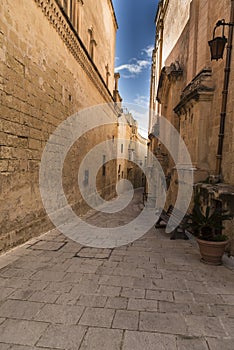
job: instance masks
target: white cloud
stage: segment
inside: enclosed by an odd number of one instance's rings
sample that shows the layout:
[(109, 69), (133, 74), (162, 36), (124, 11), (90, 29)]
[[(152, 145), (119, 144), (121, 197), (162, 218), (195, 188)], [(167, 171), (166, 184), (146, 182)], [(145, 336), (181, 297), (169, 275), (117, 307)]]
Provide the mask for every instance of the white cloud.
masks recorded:
[(120, 76), (125, 79), (131, 79), (136, 77), (136, 75), (134, 74), (130, 74), (128, 75), (124, 74)]
[(143, 49), (141, 53), (142, 55), (144, 54), (148, 55), (146, 56), (151, 58), (152, 56), (152, 52), (154, 48), (154, 46), (153, 45), (149, 45), (144, 49)]
[(134, 103), (136, 103), (138, 105), (143, 106), (148, 108), (149, 106), (149, 98), (148, 96), (136, 95), (138, 96), (134, 99)]
[(132, 58), (126, 63), (118, 66), (115, 69), (116, 72), (124, 71), (125, 76), (122, 76), (127, 79), (132, 78), (139, 74), (145, 69), (149, 68), (151, 65), (151, 61), (152, 51), (155, 47), (152, 45), (148, 45), (147, 47), (141, 50), (141, 55), (144, 56), (142, 59)]
[(129, 63), (121, 65), (115, 68), (116, 71), (127, 71), (133, 75), (141, 73), (143, 69), (144, 69), (150, 66), (150, 62), (146, 60), (141, 60), (131, 59), (134, 60), (134, 63)]
[(131, 108), (130, 107), (129, 112), (132, 113), (134, 119), (136, 119), (138, 123), (138, 128), (139, 132), (143, 137), (148, 138), (148, 120), (149, 114), (148, 110), (140, 108), (139, 109), (137, 105), (136, 108)]

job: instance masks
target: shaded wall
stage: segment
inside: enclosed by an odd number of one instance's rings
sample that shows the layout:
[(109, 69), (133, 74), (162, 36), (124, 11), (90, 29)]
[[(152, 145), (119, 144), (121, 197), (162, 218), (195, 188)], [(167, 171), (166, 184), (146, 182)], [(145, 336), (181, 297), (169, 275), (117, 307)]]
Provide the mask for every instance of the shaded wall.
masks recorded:
[[(86, 20), (95, 24), (97, 36), (102, 43), (100, 47), (100, 52), (105, 52), (97, 60), (97, 66), (92, 61), (84, 46), (59, 8), (56, 1), (35, 1), (21, 0), (16, 2), (8, 1), (1, 2), (0, 7), (1, 16), (0, 21), (1, 90), (0, 151), (0, 187), (1, 193), (0, 204), (1, 208), (0, 217), (0, 250), (4, 249), (26, 240), (30, 237), (46, 231), (51, 225), (43, 208), (38, 186), (39, 172), (39, 166), (43, 150), (48, 139), (57, 126), (69, 116), (76, 112), (93, 105), (113, 102), (112, 96), (105, 83), (105, 76), (104, 69), (101, 65), (104, 56), (109, 65), (113, 77), (113, 64), (116, 24), (113, 20), (113, 14), (108, 1), (103, 1), (99, 12), (96, 11), (99, 2), (95, 0), (95, 6), (87, 1), (86, 10), (92, 20), (87, 16)], [(88, 209), (80, 195), (79, 190), (75, 189), (77, 178), (77, 167), (86, 152), (96, 143), (117, 134), (116, 114), (114, 109), (110, 107), (109, 119), (112, 124), (108, 127), (101, 127), (98, 131), (87, 135), (73, 147), (65, 166), (63, 182), (66, 194), (72, 206), (76, 206), (77, 212), (82, 213)], [(101, 194), (108, 197), (113, 196), (116, 179), (116, 164), (109, 164), (106, 178), (100, 177), (96, 180)], [(103, 31), (103, 26), (109, 26), (108, 37), (104, 40), (107, 30)]]

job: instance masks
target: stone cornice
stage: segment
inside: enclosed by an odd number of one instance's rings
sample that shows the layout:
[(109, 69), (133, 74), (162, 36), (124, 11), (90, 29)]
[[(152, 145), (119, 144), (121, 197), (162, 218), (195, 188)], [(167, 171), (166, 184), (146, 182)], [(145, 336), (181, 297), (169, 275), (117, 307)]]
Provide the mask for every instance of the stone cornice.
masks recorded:
[(116, 31), (118, 28), (118, 24), (116, 16), (115, 11), (112, 0), (107, 0), (111, 10), (113, 20), (115, 27)]
[(199, 72), (195, 78), (186, 86), (182, 93), (180, 101), (176, 107), (174, 108), (174, 112), (179, 116), (182, 114), (186, 112), (186, 106), (190, 105), (192, 100), (197, 101), (199, 100), (210, 101), (212, 98), (214, 90), (212, 79), (212, 72), (211, 68), (205, 68), (200, 72)]
[(155, 23), (157, 28), (158, 25), (162, 25), (160, 23), (161, 20), (163, 22), (168, 6), (169, 2), (169, 0), (160, 0), (158, 4), (157, 10), (155, 18)]
[(48, 20), (52, 25), (68, 49), (79, 64), (100, 93), (107, 103), (114, 102), (113, 98), (102, 77), (96, 66), (91, 59), (84, 45), (61, 7), (56, 0), (34, 0), (36, 4), (40, 7), (42, 11)]

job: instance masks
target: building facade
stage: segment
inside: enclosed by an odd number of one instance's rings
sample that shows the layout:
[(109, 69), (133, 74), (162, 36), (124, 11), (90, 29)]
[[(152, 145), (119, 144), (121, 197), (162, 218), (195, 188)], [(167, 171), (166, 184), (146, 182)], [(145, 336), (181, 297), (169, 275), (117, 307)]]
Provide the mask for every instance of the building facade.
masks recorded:
[[(213, 0), (161, 0), (159, 4), (155, 20), (156, 26), (155, 45), (152, 60), (149, 134), (150, 138), (149, 148), (158, 158), (163, 168), (168, 181), (167, 205), (175, 203), (178, 185), (177, 174), (175, 164), (166, 147), (160, 144), (155, 136), (155, 130), (159, 130), (158, 116), (163, 116), (172, 124), (179, 133), (186, 145), (191, 157), (194, 174), (194, 187), (198, 188), (202, 195), (204, 205), (220, 206), (234, 212), (234, 122), (233, 100), (234, 82), (234, 54), (230, 49), (234, 27), (225, 26), (224, 33), (230, 40), (224, 54), (224, 59), (217, 61), (211, 61), (210, 50), (208, 42), (213, 36), (213, 30), (218, 20), (225, 19), (226, 22), (234, 23), (234, 0), (221, 0), (214, 5)], [(229, 75), (228, 91), (224, 86), (224, 69), (227, 73), (227, 57), (229, 53), (232, 57), (230, 67), (228, 67)], [(231, 238), (234, 234), (233, 221), (226, 224), (226, 232)], [(225, 117), (222, 109), (223, 101), (223, 95), (228, 92), (225, 113)], [(222, 36), (222, 29), (220, 26), (217, 30), (217, 35)], [(220, 141), (223, 137), (223, 147), (220, 155)], [(233, 242), (230, 250), (234, 251)], [(180, 155), (178, 149), (178, 164)]]
[[(52, 227), (43, 207), (39, 189), (39, 166), (43, 150), (50, 136), (61, 123), (73, 114), (92, 106), (103, 104), (108, 105), (109, 125), (100, 126), (96, 131), (90, 131), (84, 135), (73, 145), (64, 164), (63, 179), (63, 186), (70, 205), (79, 215), (89, 210), (76, 185), (78, 167), (85, 154), (97, 144), (104, 140), (117, 137), (118, 129), (117, 122), (119, 111), (116, 105), (121, 99), (116, 89), (118, 77), (114, 76), (115, 45), (117, 26), (112, 0), (21, 0), (16, 2), (4, 1), (0, 3), (0, 35), (1, 45), (0, 49), (1, 65), (0, 73), (1, 77), (0, 164), (1, 209), (0, 214), (0, 251), (22, 242), (33, 236), (46, 231)], [(104, 198), (113, 197), (115, 193), (116, 177), (116, 161), (108, 163), (104, 174), (100, 171), (97, 178), (97, 189)], [(87, 182), (89, 169), (85, 169), (84, 177)]]
[[(145, 175), (144, 175), (146, 163), (147, 151), (147, 140), (139, 134), (138, 129), (138, 125), (137, 121), (133, 118), (132, 114), (127, 111), (122, 113), (118, 121), (118, 130), (117, 153), (117, 175), (118, 181), (122, 179), (129, 180), (132, 184), (134, 188), (139, 188), (144, 187), (145, 183)], [(124, 184), (121, 190), (124, 191)]]

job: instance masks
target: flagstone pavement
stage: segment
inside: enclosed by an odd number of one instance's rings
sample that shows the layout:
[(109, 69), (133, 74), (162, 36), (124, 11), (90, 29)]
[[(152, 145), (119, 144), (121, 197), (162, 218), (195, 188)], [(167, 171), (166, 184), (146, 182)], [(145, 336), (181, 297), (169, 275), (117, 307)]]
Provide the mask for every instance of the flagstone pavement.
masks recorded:
[[(99, 249), (83, 247), (67, 238), (55, 229), (46, 234), (32, 240), (0, 257), (0, 350), (53, 350), (57, 349), (78, 350), (234, 350), (234, 271), (222, 266), (217, 267), (205, 265), (200, 262), (199, 254), (195, 242), (181, 240), (171, 241), (165, 231), (152, 228), (145, 236), (129, 245), (113, 249)], [(96, 221), (100, 220), (100, 216), (96, 215)], [(95, 214), (91, 221), (95, 222)]]

